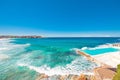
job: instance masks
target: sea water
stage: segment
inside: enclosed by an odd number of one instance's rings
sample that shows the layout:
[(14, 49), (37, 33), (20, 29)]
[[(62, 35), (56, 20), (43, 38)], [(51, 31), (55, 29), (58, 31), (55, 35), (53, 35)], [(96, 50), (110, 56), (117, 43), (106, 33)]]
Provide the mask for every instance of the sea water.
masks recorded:
[[(86, 58), (78, 54), (76, 54), (75, 49), (78, 49), (87, 53), (91, 55), (104, 54), (102, 53), (113, 52), (117, 51), (119, 50), (111, 47), (103, 47), (98, 45), (111, 44), (120, 42), (119, 40), (120, 38), (42, 38), (40, 39), (0, 39), (0, 80), (34, 80), (36, 79), (38, 75), (43, 73), (49, 75), (49, 76), (56, 75), (67, 75), (71, 74), (76, 75), (80, 75), (80, 73), (87, 73), (92, 72), (92, 71), (95, 67), (99, 66), (98, 64), (88, 61)], [(96, 47), (99, 46), (99, 47), (100, 48)]]

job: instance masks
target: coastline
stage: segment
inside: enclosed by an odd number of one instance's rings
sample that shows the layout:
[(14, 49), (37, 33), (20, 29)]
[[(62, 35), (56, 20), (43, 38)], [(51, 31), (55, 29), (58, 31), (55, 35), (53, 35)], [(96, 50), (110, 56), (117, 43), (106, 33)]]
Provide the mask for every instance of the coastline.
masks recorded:
[[(38, 75), (36, 80), (39, 79), (37, 80), (46, 79), (54, 79), (58, 80), (59, 77), (59, 80), (69, 79), (70, 80), (79, 80), (80, 79), (81, 80), (81, 75), (83, 77), (87, 77), (88, 79), (92, 76), (92, 78), (96, 77), (95, 76), (95, 75), (94, 71), (95, 70), (99, 68), (99, 69), (104, 70), (105, 70), (107, 74), (110, 73), (106, 71), (109, 69), (106, 69), (109, 67), (107, 66), (107, 68), (102, 68), (104, 67), (102, 66), (103, 67), (99, 67), (93, 68), (95, 69), (93, 70), (92, 70), (91, 74), (86, 74), (90, 72), (84, 73), (78, 73), (79, 75), (72, 74), (64, 75), (58, 75), (56, 74), (51, 76), (44, 74), (40, 74), (38, 71), (39, 77)], [(112, 68), (116, 62), (116, 65), (120, 62), (120, 60), (118, 60), (115, 62), (114, 61), (113, 59), (111, 62), (111, 59), (115, 58), (115, 60), (117, 56), (117, 60), (118, 59), (120, 59), (120, 57), (118, 57), (119, 53), (118, 55), (118, 52), (114, 52), (101, 54), (93, 56), (92, 56), (88, 54), (83, 52), (82, 54), (83, 56), (87, 56), (88, 58), (89, 59), (94, 62), (94, 61), (97, 62), (98, 60), (98, 65), (102, 60), (102, 63), (108, 64), (108, 65), (111, 64), (107, 62), (110, 61), (112, 66), (112, 67), (110, 67), (108, 68)], [(10, 57), (8, 56), (3, 55), (4, 59), (6, 59)], [(103, 71), (99, 73), (105, 73)], [(96, 80), (97, 79), (89, 79), (92, 80)], [(7, 38), (3, 38), (1, 39), (5, 39)], [(4, 49), (6, 48), (2, 48), (0, 49)], [(106, 57), (108, 57), (107, 59), (106, 61)], [(8, 37), (7, 39), (9, 39)], [(114, 67), (116, 68), (116, 66)], [(113, 73), (115, 73), (114, 71)], [(78, 50), (79, 52), (79, 49)]]
[[(116, 73), (116, 69), (118, 64), (120, 64), (120, 51), (113, 52), (103, 53), (105, 54), (100, 54), (92, 56), (93, 55), (87, 55), (89, 54), (79, 51), (81, 50), (76, 50), (77, 53), (83, 56), (84, 56), (90, 61), (97, 63), (97, 64), (101, 64), (101, 66), (99, 67), (94, 68), (94, 72), (93, 70), (94, 75), (93, 75), (95, 78), (95, 80), (104, 80), (105, 79), (112, 80), (112, 79)], [(113, 46), (115, 48), (119, 49), (119, 47)]]
[[(96, 67), (93, 72), (90, 73), (92, 74), (87, 74), (83, 73), (79, 75), (75, 75), (71, 74), (67, 75), (56, 75), (50, 76), (43, 74), (39, 75), (36, 79), (36, 80), (47, 79), (56, 79), (63, 80), (67, 79), (72, 80), (87, 80), (85, 79), (94, 80), (104, 80), (105, 79), (112, 80), (112, 79), (116, 72), (115, 70), (111, 70), (112, 68), (116, 69), (116, 67), (118, 64), (120, 64), (120, 63), (115, 63), (116, 62), (110, 61), (112, 64), (109, 64), (109, 62), (105, 60), (106, 58), (105, 59), (106, 55), (108, 58), (107, 59), (111, 59), (110, 60), (115, 57), (120, 57), (120, 55), (118, 50), (117, 52), (113, 52), (102, 54), (91, 56), (90, 56), (87, 54), (85, 55), (85, 53), (82, 53), (83, 57), (84, 56), (88, 56), (86, 58), (88, 57), (94, 59), (98, 61), (97, 63), (101, 62), (102, 63), (107, 64), (103, 66), (103, 65), (99, 67)], [(120, 58), (119, 58), (118, 62), (120, 62)], [(114, 67), (115, 64), (117, 65), (115, 66)], [(79, 51), (78, 54), (80, 53)], [(109, 65), (111, 66), (108, 66)]]

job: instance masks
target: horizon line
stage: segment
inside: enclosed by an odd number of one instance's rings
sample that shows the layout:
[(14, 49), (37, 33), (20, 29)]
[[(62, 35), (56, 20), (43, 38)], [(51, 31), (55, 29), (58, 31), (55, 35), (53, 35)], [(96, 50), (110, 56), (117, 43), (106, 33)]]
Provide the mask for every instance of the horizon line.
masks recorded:
[(0, 35), (1, 36), (41, 36), (43, 38), (105, 38), (114, 37), (112, 38), (120, 37), (120, 36), (48, 36), (36, 35)]

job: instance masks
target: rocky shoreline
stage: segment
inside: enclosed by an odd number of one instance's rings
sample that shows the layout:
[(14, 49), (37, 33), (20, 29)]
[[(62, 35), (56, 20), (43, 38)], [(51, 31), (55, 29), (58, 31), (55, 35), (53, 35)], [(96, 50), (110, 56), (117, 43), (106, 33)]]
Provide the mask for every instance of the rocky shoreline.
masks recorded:
[(44, 74), (40, 74), (36, 79), (37, 80), (96, 80), (94, 75), (87, 75), (81, 74), (80, 76), (76, 75), (57, 75), (49, 76)]

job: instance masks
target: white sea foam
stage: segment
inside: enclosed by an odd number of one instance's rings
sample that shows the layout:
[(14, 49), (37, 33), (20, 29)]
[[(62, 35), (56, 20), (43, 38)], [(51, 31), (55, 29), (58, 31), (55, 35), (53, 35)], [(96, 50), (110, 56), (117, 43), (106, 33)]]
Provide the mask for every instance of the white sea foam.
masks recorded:
[(104, 45), (98, 45), (100, 46), (92, 47), (83, 47), (79, 49), (80, 48), (73, 48), (69, 50), (75, 50), (73, 51), (80, 50), (78, 51), (83, 50), (93, 50), (97, 49), (108, 48), (112, 46)]
[(18, 44), (10, 43), (15, 40), (11, 39), (0, 39), (0, 50), (8, 50), (21, 47), (26, 47), (31, 45), (29, 43), (25, 44)]
[(81, 50), (89, 49), (87, 48), (89, 47), (85, 47), (81, 48)]
[(85, 49), (92, 50), (100, 49), (104, 48), (108, 48), (112, 47), (110, 43), (109, 45), (107, 44), (103, 45), (100, 45), (92, 48), (90, 47), (84, 47), (80, 49), (83, 50), (87, 50)]
[(106, 43), (108, 44), (100, 45), (99, 45), (95, 47), (83, 47), (79, 49), (80, 48), (73, 48), (69, 50), (76, 50), (74, 51), (79, 50), (93, 50), (106, 48), (113, 48), (120, 49), (120, 47), (115, 47), (111, 45), (113, 44)]
[[(65, 67), (61, 66), (57, 66), (53, 68), (48, 67), (50, 66), (45, 65), (38, 67), (23, 63), (18, 63), (18, 66), (22, 66), (23, 68), (23, 66), (28, 68), (32, 70), (34, 70), (39, 73), (43, 73), (49, 75), (49, 76), (56, 75), (67, 75), (71, 74), (76, 75), (80, 75), (82, 73), (87, 74), (91, 74), (92, 75), (93, 74), (92, 71), (94, 68), (98, 66), (99, 65), (96, 65), (92, 63), (90, 63), (86, 60), (81, 57), (82, 58), (78, 58), (73, 61), (69, 64), (68, 63)], [(90, 66), (85, 66), (85, 65), (89, 65)]]
[(7, 48), (3, 47), (5, 48), (0, 48), (0, 50), (7, 50)]
[(72, 51), (81, 50), (78, 48), (71, 48), (73, 49), (69, 49)]
[(0, 60), (4, 60), (9, 58), (10, 57), (6, 54), (0, 54)]
[[(15, 40), (13, 39), (0, 39), (0, 58), (1, 60), (5, 59), (10, 58), (10, 55), (8, 54), (12, 53), (12, 56), (14, 52), (15, 53), (19, 52), (19, 51), (25, 49), (23, 48), (27, 47), (31, 45), (29, 43), (25, 44), (16, 44), (11, 42)], [(19, 49), (20, 50), (18, 50), (18, 49)]]

